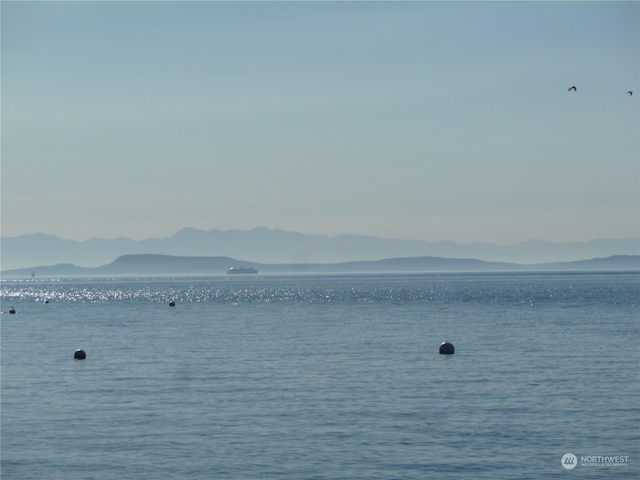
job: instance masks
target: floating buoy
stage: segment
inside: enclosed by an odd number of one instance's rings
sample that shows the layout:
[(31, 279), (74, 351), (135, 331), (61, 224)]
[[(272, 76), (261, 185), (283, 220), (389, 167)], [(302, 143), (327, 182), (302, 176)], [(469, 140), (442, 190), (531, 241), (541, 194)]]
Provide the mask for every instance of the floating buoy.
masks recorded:
[(85, 351), (79, 349), (75, 352), (74, 357), (74, 359), (78, 360), (82, 360), (86, 359), (86, 355)]
[(169, 304), (170, 307), (175, 307), (175, 303), (174, 301), (170, 301)]
[(15, 308), (13, 307), (11, 307), (10, 311), (9, 309), (9, 314), (15, 314), (16, 312)]
[(445, 341), (440, 345), (439, 349), (439, 353), (445, 355), (450, 355), (454, 354), (454, 346), (450, 343)]

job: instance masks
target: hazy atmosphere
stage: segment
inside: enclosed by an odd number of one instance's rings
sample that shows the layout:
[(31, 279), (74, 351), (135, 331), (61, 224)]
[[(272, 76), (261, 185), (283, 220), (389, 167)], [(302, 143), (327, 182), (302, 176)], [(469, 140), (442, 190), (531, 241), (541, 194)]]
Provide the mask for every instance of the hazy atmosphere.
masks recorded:
[(357, 234), (436, 241), (512, 243), (537, 238), (558, 242), (637, 237), (640, 229), (640, 66), (640, 3), (628, 2), (2, 2), (2, 237), (40, 232), (80, 241), (93, 237), (138, 239), (169, 236), (184, 227), (204, 229), (249, 229), (259, 226), (320, 235)]

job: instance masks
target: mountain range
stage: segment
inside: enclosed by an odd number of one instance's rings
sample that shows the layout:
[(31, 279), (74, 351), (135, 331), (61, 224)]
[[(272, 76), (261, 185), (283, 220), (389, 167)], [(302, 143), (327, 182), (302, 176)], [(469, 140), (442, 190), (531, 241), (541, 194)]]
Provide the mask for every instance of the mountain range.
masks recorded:
[(588, 259), (640, 254), (640, 238), (602, 239), (577, 243), (555, 243), (542, 240), (533, 240), (505, 246), (483, 243), (430, 242), (419, 240), (388, 239), (370, 236), (346, 235), (331, 237), (257, 227), (251, 230), (201, 230), (186, 228), (169, 237), (138, 240), (123, 238), (108, 239), (94, 238), (84, 241), (77, 241), (44, 234), (33, 234), (2, 238), (0, 246), (1, 269), (5, 271), (47, 265), (69, 264), (86, 268), (96, 268), (112, 262), (119, 257), (136, 254), (152, 254), (170, 256), (242, 258), (244, 262), (260, 264), (296, 264), (305, 265), (371, 261), (390, 259), (424, 257), (455, 259), (477, 259), (481, 261), (523, 264), (543, 264), (555, 262), (572, 262)]

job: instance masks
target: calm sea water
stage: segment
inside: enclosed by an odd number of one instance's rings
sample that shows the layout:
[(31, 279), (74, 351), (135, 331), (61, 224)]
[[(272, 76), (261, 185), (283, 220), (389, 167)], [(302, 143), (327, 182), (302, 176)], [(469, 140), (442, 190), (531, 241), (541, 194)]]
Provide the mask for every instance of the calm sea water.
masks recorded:
[[(144, 479), (213, 479), (638, 478), (640, 471), (640, 274), (552, 274), (264, 276), (155, 279), (115, 279), (3, 281), (1, 287), (3, 312), (15, 305), (16, 315), (2, 314), (1, 476), (3, 480)], [(593, 456), (626, 456), (617, 466), (594, 464)], [(438, 345), (446, 339), (456, 346), (455, 356), (438, 355)], [(578, 465), (570, 471), (560, 464), (563, 454), (575, 453)], [(86, 350), (87, 360), (74, 361), (74, 351)]]

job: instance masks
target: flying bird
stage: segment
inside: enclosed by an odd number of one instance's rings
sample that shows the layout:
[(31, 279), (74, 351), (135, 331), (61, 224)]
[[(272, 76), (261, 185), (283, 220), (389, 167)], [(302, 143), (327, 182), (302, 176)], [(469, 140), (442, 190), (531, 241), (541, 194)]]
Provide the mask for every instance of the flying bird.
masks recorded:
[(575, 86), (571, 86), (568, 90), (569, 91), (573, 91), (571, 90), (576, 91), (577, 91), (577, 90)]
[(631, 95), (632, 97), (633, 93), (632, 91), (628, 91), (627, 93), (630, 97)]

